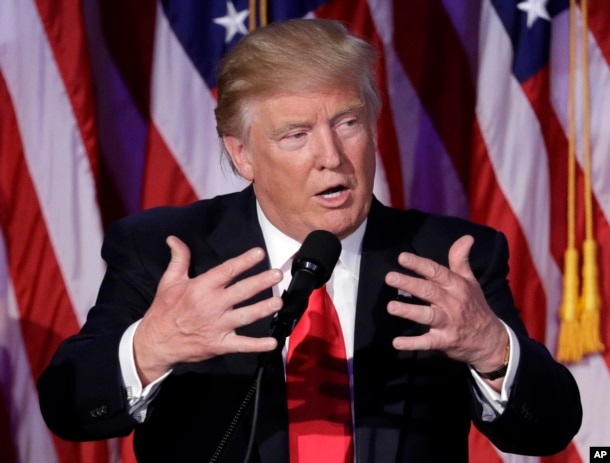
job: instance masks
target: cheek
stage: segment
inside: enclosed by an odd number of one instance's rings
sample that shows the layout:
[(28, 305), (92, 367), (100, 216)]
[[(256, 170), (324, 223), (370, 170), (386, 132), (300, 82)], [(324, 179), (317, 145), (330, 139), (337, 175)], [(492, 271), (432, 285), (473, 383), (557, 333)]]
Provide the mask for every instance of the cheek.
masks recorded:
[(301, 186), (305, 184), (312, 167), (308, 162), (308, 157), (301, 154), (303, 153), (288, 153), (284, 152), (279, 155), (270, 157), (265, 163), (264, 170), (264, 174), (270, 183), (273, 183), (297, 190), (297, 186)]
[(257, 181), (260, 186), (264, 188), (268, 196), (274, 198), (274, 202), (286, 204), (297, 201), (300, 194), (305, 188), (307, 176), (304, 171), (284, 162), (270, 162), (263, 170), (259, 167)]
[(373, 181), (375, 173), (376, 163), (376, 147), (369, 143), (362, 143), (353, 151), (359, 154), (352, 161), (362, 177), (365, 178), (370, 178), (370, 181)]

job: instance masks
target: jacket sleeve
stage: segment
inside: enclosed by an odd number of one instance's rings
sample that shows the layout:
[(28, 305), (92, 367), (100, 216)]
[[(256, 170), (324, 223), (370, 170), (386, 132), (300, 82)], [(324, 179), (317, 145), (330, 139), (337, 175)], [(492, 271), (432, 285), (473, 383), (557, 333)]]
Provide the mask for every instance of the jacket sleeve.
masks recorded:
[(42, 415), (48, 427), (61, 438), (76, 441), (103, 439), (127, 435), (137, 423), (129, 414), (118, 359), (118, 348), (121, 337), (129, 325), (141, 318), (152, 302), (165, 257), (164, 243), (160, 242), (157, 262), (144, 262), (140, 256), (138, 240), (133, 240), (127, 222), (119, 222), (110, 227), (105, 237), (102, 254), (107, 263), (107, 269), (94, 307), (89, 311), (86, 322), (79, 333), (67, 339), (61, 344), (38, 381), (39, 398)]
[(578, 387), (569, 370), (555, 360), (545, 346), (530, 338), (515, 308), (506, 277), (508, 270), (508, 249), (505, 238), (501, 233), (497, 233), (492, 241), (492, 246), (486, 257), (486, 267), (482, 269), (483, 258), (476, 253), (471, 257), (473, 267), (485, 294), (488, 302), (497, 315), (511, 327), (517, 336), (520, 348), (520, 358), (515, 378), (506, 408), (496, 420), (485, 422), (481, 420), (481, 403), (473, 399), (473, 420), (478, 429), (490, 439), (492, 443), (504, 452), (534, 455), (546, 455), (558, 452), (567, 446), (580, 427), (582, 419), (582, 409)]

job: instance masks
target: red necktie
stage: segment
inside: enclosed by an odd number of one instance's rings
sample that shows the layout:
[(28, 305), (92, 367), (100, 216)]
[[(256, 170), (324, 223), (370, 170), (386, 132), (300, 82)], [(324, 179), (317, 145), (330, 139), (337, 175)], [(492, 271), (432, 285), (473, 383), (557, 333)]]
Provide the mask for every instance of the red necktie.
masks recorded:
[(287, 363), (287, 381), (290, 451), (290, 463), (317, 463), (325, 461), (336, 463), (354, 463), (350, 392), (346, 356), (343, 337), (336, 310), (325, 288), (323, 287), (312, 292), (307, 309), (290, 336)]

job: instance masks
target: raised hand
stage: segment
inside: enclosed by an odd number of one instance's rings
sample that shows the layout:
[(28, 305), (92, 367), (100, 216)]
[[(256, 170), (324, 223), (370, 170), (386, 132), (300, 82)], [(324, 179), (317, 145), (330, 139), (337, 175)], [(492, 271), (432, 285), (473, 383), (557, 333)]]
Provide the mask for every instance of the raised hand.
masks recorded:
[(274, 297), (234, 310), (236, 305), (278, 283), (282, 278), (282, 272), (274, 268), (236, 283), (230, 284), (237, 276), (260, 262), (266, 256), (262, 248), (254, 248), (194, 278), (189, 278), (190, 251), (185, 243), (172, 235), (166, 240), (171, 250), (171, 260), (159, 283), (156, 295), (151, 306), (142, 319), (134, 335), (134, 354), (139, 374), (144, 386), (162, 375), (178, 363), (202, 361), (223, 354), (237, 352), (263, 352), (275, 349), (276, 341), (273, 337), (256, 338), (240, 336), (235, 333), (236, 329), (277, 312), (282, 306), (281, 297)]
[(468, 256), (474, 240), (471, 236), (461, 236), (450, 248), (448, 257), (449, 267), (445, 267), (431, 260), (406, 252), (399, 255), (398, 261), (403, 268), (411, 270), (423, 278), (419, 278), (396, 272), (389, 272), (386, 276), (386, 283), (426, 301), (429, 305), (418, 305), (395, 301), (388, 303), (388, 310), (391, 314), (429, 326), (429, 331), (423, 335), (408, 337), (396, 337), (393, 342), (395, 348), (401, 350), (439, 350), (444, 352), (451, 358), (472, 365), (476, 370), (484, 372), (493, 371), (503, 364), (508, 337), (506, 329), (490, 308), (468, 262)]

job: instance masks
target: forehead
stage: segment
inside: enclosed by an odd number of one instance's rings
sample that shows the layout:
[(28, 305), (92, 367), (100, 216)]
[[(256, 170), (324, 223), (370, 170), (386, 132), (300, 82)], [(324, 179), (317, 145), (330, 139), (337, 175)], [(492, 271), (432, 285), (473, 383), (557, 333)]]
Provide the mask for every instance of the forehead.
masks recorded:
[(332, 118), (348, 112), (357, 111), (364, 108), (364, 102), (357, 90), (348, 86), (344, 88), (326, 88), (293, 92), (280, 92), (254, 99), (250, 106), (254, 122), (263, 118), (268, 122), (282, 122), (287, 119), (299, 119), (304, 118), (308, 119), (314, 117)]

